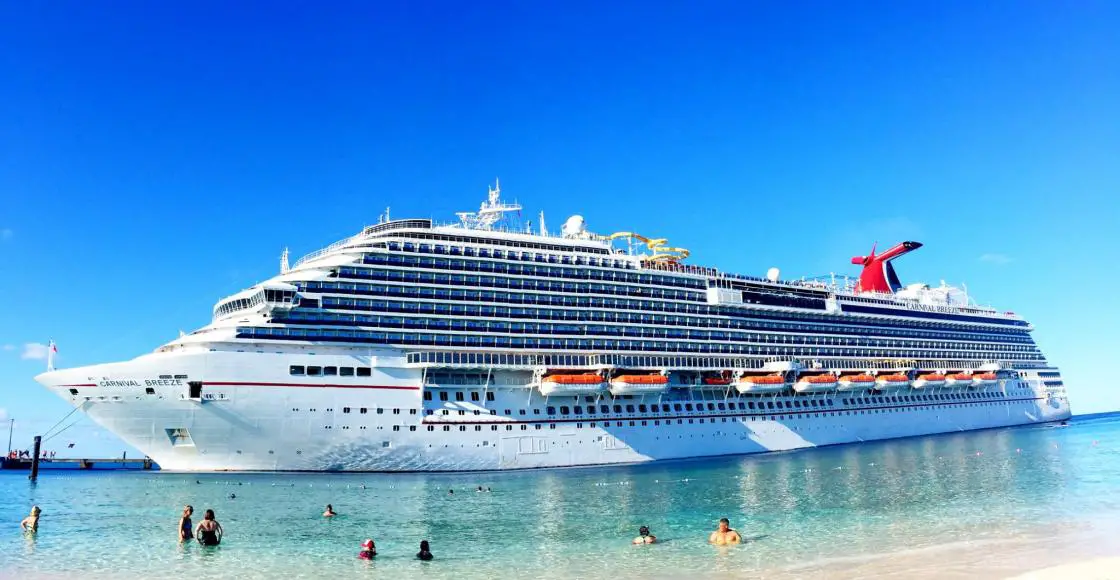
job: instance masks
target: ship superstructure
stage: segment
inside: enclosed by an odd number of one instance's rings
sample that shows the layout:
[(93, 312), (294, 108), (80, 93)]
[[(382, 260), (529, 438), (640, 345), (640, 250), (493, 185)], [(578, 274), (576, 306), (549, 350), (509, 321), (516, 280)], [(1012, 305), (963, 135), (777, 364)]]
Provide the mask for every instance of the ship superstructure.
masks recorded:
[(210, 324), (131, 361), (48, 372), (38, 380), (169, 470), (472, 470), (589, 465), (758, 452), (1067, 419), (1070, 410), (1058, 370), (1047, 363), (1021, 316), (974, 305), (961, 290), (946, 286), (902, 285), (890, 261), (922, 245), (907, 241), (878, 254), (853, 258), (863, 269), (856, 283), (844, 279), (781, 281), (775, 269), (760, 279), (688, 264), (689, 251), (634, 232), (596, 234), (576, 215), (554, 236), (544, 228), (543, 213), (535, 231), (507, 218), (521, 206), (504, 203), (494, 187), (478, 212), (460, 212), (459, 223), (440, 225), (426, 219), (383, 220), (290, 265), (285, 251), (280, 275), (217, 302)]

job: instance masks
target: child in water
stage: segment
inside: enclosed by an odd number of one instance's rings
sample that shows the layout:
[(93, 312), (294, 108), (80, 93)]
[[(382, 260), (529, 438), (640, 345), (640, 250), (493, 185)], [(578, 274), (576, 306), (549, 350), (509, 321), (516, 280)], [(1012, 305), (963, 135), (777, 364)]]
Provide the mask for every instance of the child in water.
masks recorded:
[(41, 509), (36, 505), (31, 508), (30, 515), (21, 521), (21, 530), (27, 532), (36, 533), (38, 528), (38, 523), (41, 512)]
[(323, 517), (332, 517), (336, 515), (338, 514), (333, 510), (333, 508), (331, 504), (327, 504), (326, 508), (323, 514), (322, 513)]
[(423, 561), (428, 561), (432, 560), (434, 556), (431, 552), (429, 547), (429, 543), (426, 539), (420, 542), (420, 550), (417, 555), (417, 558)]

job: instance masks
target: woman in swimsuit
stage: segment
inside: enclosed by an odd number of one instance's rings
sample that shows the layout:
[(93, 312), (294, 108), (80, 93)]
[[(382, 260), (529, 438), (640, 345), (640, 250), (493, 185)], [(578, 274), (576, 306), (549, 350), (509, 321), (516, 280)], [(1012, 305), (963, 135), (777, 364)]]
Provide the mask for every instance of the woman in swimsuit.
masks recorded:
[(31, 508), (30, 515), (22, 520), (20, 525), (22, 531), (29, 532), (33, 534), (37, 532), (39, 519), (41, 514), (41, 509), (36, 505)]
[(220, 544), (223, 534), (222, 528), (215, 518), (213, 509), (207, 509), (204, 515), (204, 519), (197, 527), (195, 534), (200, 544), (204, 546), (216, 546)]
[(193, 507), (190, 505), (186, 505), (183, 510), (183, 512), (179, 523), (178, 534), (180, 542), (187, 541), (193, 538), (193, 529), (191, 517), (193, 514)]

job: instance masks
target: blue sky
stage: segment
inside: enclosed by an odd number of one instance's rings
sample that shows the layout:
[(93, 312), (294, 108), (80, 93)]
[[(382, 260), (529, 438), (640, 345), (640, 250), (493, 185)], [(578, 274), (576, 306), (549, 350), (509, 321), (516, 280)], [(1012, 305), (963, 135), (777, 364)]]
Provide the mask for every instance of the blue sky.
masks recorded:
[[(552, 227), (578, 212), (598, 231), (637, 230), (691, 248), (694, 262), (754, 275), (778, 265), (787, 277), (854, 272), (849, 257), (907, 238), (927, 245), (896, 264), (904, 281), (965, 283), (976, 300), (1028, 316), (1050, 361), (1062, 367), (1077, 413), (1120, 408), (1110, 362), (1120, 351), (1116, 267), (1120, 177), (1120, 5), (1107, 2), (858, 2), (542, 3), (538, 2), (302, 3), (68, 2), (10, 4), (0, 26), (0, 275), (6, 306), (0, 321), (0, 415), (17, 418), (16, 446), (66, 415), (69, 408), (31, 380), (45, 366), (32, 345), (56, 339), (62, 367), (132, 358), (207, 322), (215, 300), (274, 274), (284, 246), (299, 255), (354, 233), (391, 205), (394, 216), (452, 219), (454, 211), (476, 208), (494, 177), (532, 213), (544, 209)], [(76, 441), (82, 454), (119, 453), (123, 445), (83, 421), (53, 443)]]

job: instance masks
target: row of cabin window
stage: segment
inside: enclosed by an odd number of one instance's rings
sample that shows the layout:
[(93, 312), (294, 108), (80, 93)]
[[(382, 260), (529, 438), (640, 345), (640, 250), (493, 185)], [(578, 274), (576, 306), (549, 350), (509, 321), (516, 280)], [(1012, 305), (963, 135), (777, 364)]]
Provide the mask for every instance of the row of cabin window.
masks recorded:
[[(438, 397), (440, 401), (449, 401), (449, 395), (447, 391), (439, 391)], [(456, 391), (454, 394), (455, 401), (465, 401), (464, 392), (460, 391)], [(480, 401), (480, 392), (473, 391), (469, 393), (471, 401)], [(494, 401), (495, 397), (494, 393), (489, 391), (485, 393), (485, 401)], [(432, 391), (428, 390), (424, 390), (424, 400), (432, 400)]]
[[(405, 286), (332, 282), (295, 282), (301, 291), (328, 291), (338, 294), (368, 295), (414, 299), (437, 299), (457, 301), (536, 306), (562, 306), (567, 307), (645, 311), (659, 313), (761, 318), (774, 320), (836, 322), (836, 315), (815, 315), (811, 313), (787, 313), (752, 311), (748, 312), (736, 307), (709, 305), (702, 299), (694, 301), (657, 301), (582, 295), (524, 294), (508, 291), (434, 288), (412, 285)], [(863, 322), (852, 317), (844, 323), (851, 326), (871, 326), (904, 327), (935, 330), (950, 330), (945, 325), (937, 323), (901, 320)], [(369, 300), (357, 299), (343, 302), (337, 299), (326, 298), (324, 304), (338, 304), (366, 310), (385, 309), (385, 304), (369, 304)], [(1000, 333), (1026, 337), (1025, 332), (1020, 329), (983, 327), (976, 330), (988, 333)], [(445, 308), (455, 308), (455, 305), (439, 305)]]
[[(951, 332), (921, 332), (856, 324), (832, 326), (766, 322), (747, 319), (731, 319), (623, 312), (604, 310), (583, 310), (477, 305), (417, 302), (379, 301), (328, 297), (323, 302), (323, 307), (328, 309), (382, 312), (393, 314), (434, 314), (480, 318), (502, 318), (570, 322), (579, 324), (598, 323), (611, 323), (652, 326), (689, 327), (727, 331), (766, 332), (791, 332), (811, 336), (829, 334), (824, 340), (839, 340), (845, 337), (880, 340), (914, 339), (948, 341), (968, 341), (1023, 345), (1020, 350), (1037, 348), (1029, 336), (1016, 336)], [(367, 325), (366, 323), (385, 321), (384, 316), (319, 311), (315, 309), (301, 307), (274, 319), (278, 322), (300, 322), (324, 324)], [(520, 324), (512, 321), (463, 320), (457, 321), (460, 326), (471, 324), (479, 327)], [(403, 324), (405, 319), (396, 317), (397, 327)]]
[[(827, 411), (805, 414), (803, 417), (838, 416), (908, 412), (913, 409), (887, 409), (870, 409)], [(707, 420), (714, 424), (717, 418), (723, 423), (732, 422), (748, 422), (748, 417), (713, 417), (711, 418), (698, 418), (676, 419), (676, 424), (694, 424), (695, 420), (702, 424)], [(648, 426), (650, 421), (655, 426), (660, 426), (663, 420), (666, 427), (672, 425), (673, 419), (651, 419), (651, 420), (629, 420), (628, 425), (632, 427), (640, 425)], [(749, 421), (764, 420), (783, 420), (786, 416), (780, 415), (749, 416)], [(992, 406), (998, 404), (993, 402), (970, 403), (967, 407)], [(536, 431), (543, 428), (544, 423), (536, 423), (532, 425)], [(608, 420), (601, 423), (604, 428), (609, 427), (612, 422)], [(589, 422), (589, 428), (597, 428), (598, 422)], [(624, 421), (616, 421), (615, 427), (624, 427)], [(451, 431), (451, 425), (443, 425), (442, 431)], [(520, 430), (528, 430), (528, 424), (520, 424)], [(435, 431), (435, 425), (427, 425), (427, 431)], [(474, 425), (474, 431), (482, 431), (482, 425)], [(495, 431), (500, 430), (498, 425), (491, 425), (490, 430)], [(556, 429), (556, 423), (548, 423), (549, 429)], [(468, 426), (460, 425), (458, 431), (466, 431)], [(513, 430), (514, 425), (506, 425), (505, 430), (509, 431)], [(583, 423), (576, 422), (576, 428), (584, 428)], [(394, 426), (393, 431), (400, 431), (399, 426)], [(415, 431), (414, 427), (410, 426), (409, 431)], [(1030, 401), (1019, 401), (1024, 405)]]
[[(542, 243), (519, 240), (511, 240), (499, 238), (490, 238), (456, 235), (439, 234), (423, 232), (409, 232), (400, 235), (415, 239), (438, 240), (454, 242), (478, 244), (489, 246), (502, 246), (518, 248), (528, 248), (555, 251), (588, 253), (608, 255), (610, 251), (605, 248)], [(407, 250), (411, 250), (420, 244), (418, 242), (390, 239), (388, 243), (392, 249), (397, 244)], [(478, 248), (478, 251), (483, 253), (493, 251), (492, 248)]]
[[(592, 285), (568, 282), (554, 282), (529, 279), (510, 279), (509, 291), (500, 289), (488, 290), (497, 296), (510, 295), (510, 291), (525, 290), (560, 294), (563, 293), (585, 295), (632, 296), (703, 303), (706, 299), (702, 293), (641, 286), (618, 286), (606, 284)], [(380, 285), (354, 282), (325, 282), (314, 281), (305, 283), (311, 292), (347, 291), (362, 294), (376, 293), (376, 288)], [(389, 281), (398, 281), (410, 284), (437, 284), (441, 283), (434, 275), (426, 279), (416, 272), (405, 272), (393, 277)], [(438, 297), (450, 293), (453, 297), (455, 291), (421, 286), (414, 291), (421, 297)], [(476, 282), (472, 287), (480, 287)]]
[[(245, 339), (311, 340), (348, 343), (354, 342), (399, 345), (422, 345), (546, 349), (566, 349), (651, 352), (739, 354), (760, 354), (819, 357), (824, 356), (875, 356), (883, 351), (871, 347), (837, 348), (782, 346), (750, 346), (731, 343), (706, 343), (600, 339), (527, 338), (487, 335), (403, 334), (352, 330), (282, 327), (237, 327), (238, 338)], [(908, 354), (916, 358), (951, 359), (961, 353), (950, 351), (923, 351)], [(1044, 360), (1040, 353), (1000, 353), (1000, 360), (1039, 361)]]
[(276, 324), (307, 324), (373, 328), (404, 328), (435, 331), (459, 331), (501, 333), (545, 334), (565, 336), (617, 336), (638, 338), (728, 341), (813, 346), (839, 346), (903, 348), (946, 348), (963, 351), (1008, 352), (1033, 352), (1037, 350), (1035, 346), (964, 342), (935, 343), (930, 341), (889, 338), (866, 338), (861, 336), (847, 337), (758, 333), (735, 333), (725, 330), (703, 330), (648, 326), (611, 326), (599, 324), (558, 324), (535, 322), (490, 321), (469, 319), (420, 318), (297, 311), (272, 319)]
[(290, 375), (295, 376), (346, 376), (371, 377), (371, 368), (367, 367), (347, 367), (325, 366), (315, 366), (291, 365), (289, 369)]
[[(357, 408), (359, 414), (367, 414), (370, 408), (362, 407)], [(392, 414), (397, 415), (401, 414), (401, 408), (392, 408)], [(352, 407), (343, 407), (342, 412), (347, 414), (352, 412)], [(376, 414), (384, 414), (385, 408), (375, 408)], [(417, 414), (417, 409), (413, 408), (408, 410), (411, 415)]]
[[(835, 407), (834, 399), (795, 399), (791, 400), (705, 403), (684, 403), (656, 404), (598, 405), (599, 412), (603, 414), (616, 413), (648, 413), (691, 412), (739, 410), (796, 409), (814, 409)], [(945, 401), (988, 400), (1007, 398), (1003, 392), (974, 392), (853, 398), (842, 399), (842, 405), (855, 405), (898, 404)], [(564, 415), (572, 414), (579, 415), (585, 413), (585, 407), (578, 405), (571, 406), (559, 406), (559, 414)], [(557, 415), (557, 407), (548, 406), (545, 411), (547, 415)], [(596, 405), (586, 405), (586, 414), (596, 414)], [(448, 401), (448, 391), (440, 391), (438, 398), (442, 401)], [(455, 394), (455, 401), (464, 401), (464, 393), (458, 390)], [(424, 400), (432, 400), (432, 391), (424, 391)], [(479, 393), (471, 391), (471, 401), (479, 401)], [(493, 392), (486, 392), (486, 400), (494, 401)], [(527, 415), (527, 409), (519, 409), (519, 415)], [(504, 415), (512, 415), (512, 409), (505, 409)], [(532, 409), (534, 415), (540, 415), (540, 409)], [(435, 410), (426, 410), (427, 415), (433, 415)], [(465, 411), (460, 410), (457, 414), (464, 415)], [(491, 410), (489, 414), (496, 414), (496, 410)], [(475, 410), (474, 414), (479, 415), (481, 411)], [(449, 414), (446, 409), (442, 414)]]
[[(688, 278), (679, 278), (657, 274), (637, 273), (610, 269), (604, 270), (527, 265), (485, 261), (459, 260), (454, 259), (444, 260), (420, 257), (375, 254), (366, 256), (363, 260), (364, 264), (411, 268), (436, 269), (446, 269), (454, 271), (491, 273), (495, 274), (532, 276), (570, 280), (614, 281), (636, 284), (656, 285), (704, 290), (707, 286), (706, 281)], [(363, 276), (360, 269), (348, 268), (344, 271), (351, 275)]]

